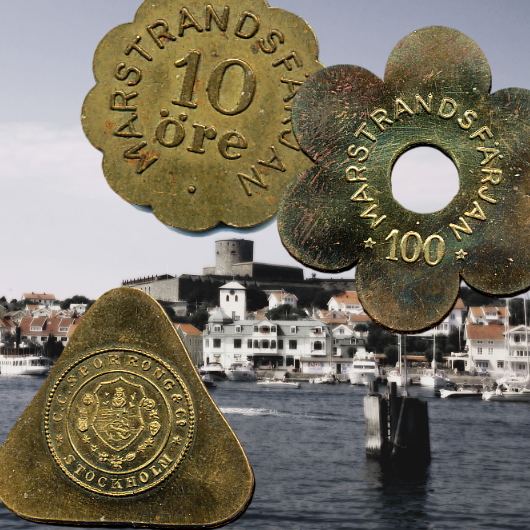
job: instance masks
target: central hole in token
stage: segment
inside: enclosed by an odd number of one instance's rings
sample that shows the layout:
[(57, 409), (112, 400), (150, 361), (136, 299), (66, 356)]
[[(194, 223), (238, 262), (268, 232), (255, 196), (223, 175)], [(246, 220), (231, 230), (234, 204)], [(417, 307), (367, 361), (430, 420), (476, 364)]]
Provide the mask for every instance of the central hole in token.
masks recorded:
[(398, 158), (393, 168), (391, 177), (392, 191), (394, 198), (404, 207), (414, 212), (421, 213), (431, 213), (440, 210), (449, 204), (458, 192), (460, 183), (457, 169), (453, 161), (441, 151), (431, 147), (423, 146), (410, 149)]

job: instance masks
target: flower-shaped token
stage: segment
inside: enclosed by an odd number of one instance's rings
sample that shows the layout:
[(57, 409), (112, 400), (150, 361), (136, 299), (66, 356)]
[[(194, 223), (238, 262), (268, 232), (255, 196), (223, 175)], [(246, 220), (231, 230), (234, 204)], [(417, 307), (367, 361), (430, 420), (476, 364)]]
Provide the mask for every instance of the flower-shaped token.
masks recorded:
[(302, 19), (283, 10), (270, 8), (265, 0), (227, 0), (220, 4), (191, 0), (183, 4), (175, 0), (148, 0), (141, 5), (133, 22), (116, 27), (102, 41), (95, 52), (94, 71), (97, 83), (85, 100), (82, 119), (85, 133), (94, 146), (104, 152), (104, 173), (111, 187), (122, 197), (133, 204), (151, 207), (158, 218), (167, 225), (190, 230), (205, 230), (221, 223), (238, 227), (247, 227), (264, 222), (276, 213), (280, 196), (293, 177), (312, 164), (300, 149), (291, 130), (291, 104), (296, 92), (305, 79), (323, 66), (317, 61), (317, 44), (313, 31)]
[[(449, 312), (458, 295), (461, 278), (480, 291), (494, 295), (508, 295), (527, 289), (530, 284), (529, 175), (530, 157), (530, 90), (511, 88), (490, 94), (491, 78), (488, 62), (477, 44), (456, 30), (442, 27), (430, 27), (411, 33), (394, 48), (387, 64), (384, 81), (359, 66), (334, 66), (312, 75), (297, 94), (293, 107), (293, 124), (298, 143), (319, 165), (306, 171), (290, 185), (279, 207), (278, 226), (284, 245), (296, 259), (315, 269), (334, 272), (356, 266), (357, 289), (363, 306), (375, 321), (398, 332), (418, 331), (434, 325)], [(450, 157), (458, 169), (460, 185), (458, 193), (443, 210), (427, 214), (411, 212), (399, 204), (392, 195), (391, 174), (394, 163), (404, 152), (417, 146), (432, 146)]]

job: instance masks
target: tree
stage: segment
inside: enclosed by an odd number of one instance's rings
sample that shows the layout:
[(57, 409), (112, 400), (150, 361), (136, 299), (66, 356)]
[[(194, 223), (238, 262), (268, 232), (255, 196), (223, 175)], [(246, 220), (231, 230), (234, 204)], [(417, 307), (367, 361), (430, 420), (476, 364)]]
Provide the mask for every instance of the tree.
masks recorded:
[(82, 295), (75, 295), (71, 297), (66, 299), (60, 303), (60, 307), (64, 310), (69, 309), (70, 305), (73, 304), (87, 304), (87, 309), (92, 305), (93, 301)]
[(266, 318), (270, 320), (297, 320), (300, 318), (306, 318), (307, 314), (303, 310), (298, 308), (294, 308), (288, 304), (284, 304), (270, 310), (265, 313)]
[(268, 298), (265, 292), (254, 285), (249, 285), (246, 290), (247, 310), (252, 312), (264, 308), (268, 302)]

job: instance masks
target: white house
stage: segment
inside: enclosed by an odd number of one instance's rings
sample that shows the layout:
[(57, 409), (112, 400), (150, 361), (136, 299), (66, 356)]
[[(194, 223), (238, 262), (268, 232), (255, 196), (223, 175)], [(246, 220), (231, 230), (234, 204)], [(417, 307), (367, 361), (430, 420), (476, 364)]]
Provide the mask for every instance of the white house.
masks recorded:
[(486, 325), (495, 324), (505, 325), (510, 315), (507, 307), (503, 306), (496, 307), (490, 306), (483, 306), (479, 307), (470, 307), (468, 317), (469, 321), (473, 324), (482, 324)]
[(269, 306), (269, 310), (270, 310), (282, 305), (288, 305), (294, 308), (298, 307), (297, 306), (298, 299), (295, 294), (288, 293), (282, 290), (283, 291), (274, 291), (270, 292), (268, 299)]
[(432, 336), (441, 334), (448, 335), (454, 329), (460, 329), (465, 323), (464, 319), (465, 319), (466, 308), (462, 300), (458, 298), (454, 306), (448, 315), (440, 322), (435, 326), (418, 335), (421, 336)]
[(360, 302), (356, 291), (347, 291), (337, 295), (332, 296), (328, 302), (328, 311), (342, 311), (348, 313), (353, 313), (357, 314), (364, 313), (364, 310)]

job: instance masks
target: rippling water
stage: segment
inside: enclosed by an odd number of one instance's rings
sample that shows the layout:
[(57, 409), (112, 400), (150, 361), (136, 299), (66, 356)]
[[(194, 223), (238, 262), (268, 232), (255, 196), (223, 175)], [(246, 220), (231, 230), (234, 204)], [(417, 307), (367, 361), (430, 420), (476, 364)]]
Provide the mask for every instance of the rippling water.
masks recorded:
[[(247, 451), (256, 475), (256, 490), (253, 501), (246, 513), (229, 527), (255, 530), (348, 528), (353, 529), (515, 529), (530, 528), (530, 498), (528, 491), (530, 432), (530, 405), (526, 403), (495, 403), (479, 401), (444, 400), (434, 397), (431, 390), (414, 387), (410, 393), (429, 402), (432, 461), (424, 475), (413, 477), (384, 473), (377, 462), (365, 458), (363, 400), (367, 389), (346, 384), (327, 386), (303, 384), (300, 390), (262, 389), (251, 383), (222, 382), (211, 393)], [(2, 412), (0, 418), (0, 436), (2, 443), (9, 430), (43, 381), (37, 378), (1, 376), (0, 381)], [(51, 527), (21, 520), (0, 505), (0, 526), (1, 530), (42, 529)]]

